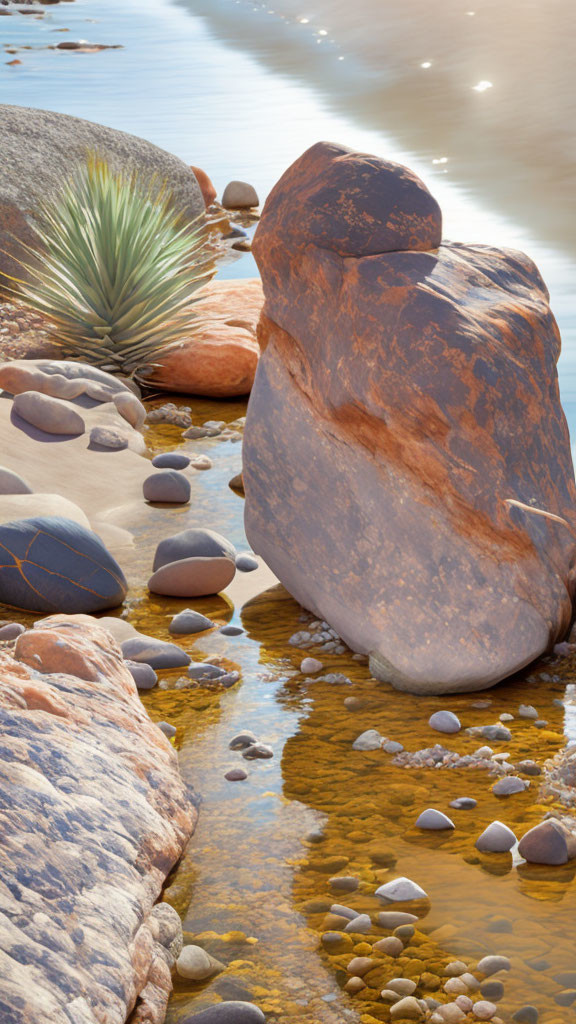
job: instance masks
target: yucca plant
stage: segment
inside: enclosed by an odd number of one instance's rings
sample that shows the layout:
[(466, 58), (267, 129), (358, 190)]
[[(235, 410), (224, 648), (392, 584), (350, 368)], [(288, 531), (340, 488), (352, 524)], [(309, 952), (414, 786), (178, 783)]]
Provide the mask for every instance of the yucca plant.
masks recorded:
[(190, 305), (198, 300), (195, 291), (214, 274), (214, 263), (207, 247), (207, 227), (204, 215), (191, 222), (175, 211), (170, 191), (155, 179), (145, 184), (138, 174), (114, 173), (105, 161), (93, 155), (64, 185), (58, 196), (42, 205), (36, 219), (37, 248), (21, 243), (25, 254), (17, 261), (26, 273), (24, 279), (13, 277), (11, 291), (27, 304), (48, 317), (55, 327), (55, 340), (70, 354), (110, 370), (130, 374), (145, 373), (161, 348), (201, 326), (202, 320), (191, 312)]

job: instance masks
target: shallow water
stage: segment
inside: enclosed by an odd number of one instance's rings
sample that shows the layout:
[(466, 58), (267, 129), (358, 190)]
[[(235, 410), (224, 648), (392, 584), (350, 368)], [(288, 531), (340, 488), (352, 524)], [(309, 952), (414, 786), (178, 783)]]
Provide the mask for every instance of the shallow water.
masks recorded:
[[(512, 762), (531, 757), (541, 765), (574, 736), (574, 712), (552, 704), (565, 696), (574, 664), (540, 665), (529, 683), (516, 680), (481, 694), (415, 699), (370, 679), (368, 670), (350, 655), (319, 655), (327, 671), (344, 672), (351, 684), (335, 685), (303, 677), (297, 670), (303, 655), (287, 641), (302, 626), (301, 609), (279, 586), (237, 603), (219, 597), (193, 602), (194, 607), (220, 622), (232, 621), (244, 627), (245, 635), (225, 638), (216, 632), (180, 640), (195, 660), (218, 654), (242, 671), (241, 682), (231, 691), (155, 689), (142, 698), (153, 719), (175, 723), (182, 770), (202, 799), (200, 823), (187, 855), (168, 883), (166, 897), (181, 912), (188, 939), (198, 941), (228, 966), (226, 972), (201, 985), (177, 981), (168, 1021), (175, 1024), (184, 1010), (202, 1007), (217, 998), (252, 998), (276, 1021), (326, 1022), (388, 1020), (383, 1003), (374, 1001), (388, 978), (400, 975), (417, 978), (427, 971), (425, 994), (430, 996), (444, 965), (458, 957), (473, 963), (488, 953), (504, 953), (513, 961), (500, 1011), (505, 1020), (524, 1003), (536, 1003), (546, 1024), (573, 1019), (573, 1009), (557, 1006), (553, 997), (562, 989), (553, 976), (573, 969), (576, 897), (573, 867), (553, 869), (527, 866), (515, 855), (478, 855), (474, 839), (494, 818), (503, 820), (520, 836), (556, 805), (540, 797), (537, 777), (525, 793), (504, 799), (490, 793), (496, 777), (477, 769), (406, 769), (382, 752), (353, 752), (351, 743), (364, 729), (374, 728), (412, 751), (442, 741), (452, 752), (471, 753), (485, 741), (465, 733), (444, 738), (426, 725), (431, 712), (448, 705), (467, 727), (494, 723), (504, 711), (516, 714), (519, 703), (532, 703), (548, 724), (544, 730), (517, 716), (511, 724), (512, 742), (491, 742), (494, 752), (510, 752)], [(320, 943), (326, 909), (335, 901), (372, 914), (382, 908), (373, 895), (376, 886), (399, 873), (415, 879), (430, 896), (415, 938), (399, 961), (383, 960), (366, 993), (353, 999), (341, 991), (353, 949), (328, 957)], [(240, 468), (240, 445), (208, 439), (184, 443), (179, 450), (205, 452), (213, 459), (214, 469), (195, 474), (191, 510), (158, 509), (158, 527), (164, 535), (183, 525), (201, 523), (224, 532), (241, 549), (246, 546), (241, 523), (243, 499), (227, 486)], [(188, 602), (147, 596), (142, 584), (158, 537), (140, 535), (130, 573), (135, 587), (129, 619), (137, 628), (169, 640), (168, 620)], [(227, 746), (233, 735), (248, 728), (273, 746), (274, 759), (247, 763)], [(445, 810), (457, 827), (450, 833), (424, 833), (413, 828), (419, 812), (429, 805)], [(198, 402), (192, 408), (195, 422), (214, 419), (236, 420), (243, 404)], [(152, 450), (177, 447), (181, 433), (174, 427), (152, 427), (147, 436)], [(361, 889), (350, 896), (330, 892), (329, 877), (349, 873), (362, 879)], [(473, 811), (450, 810), (451, 799), (472, 794), (479, 803)], [(223, 773), (240, 764), (250, 772), (246, 782), (228, 783)], [(366, 954), (365, 936), (354, 936), (354, 951)], [(344, 699), (357, 697), (357, 710), (347, 710)], [(181, 674), (177, 669), (162, 676), (174, 682)], [(387, 934), (376, 928), (370, 942)], [(249, 573), (239, 582), (250, 587)]]
[[(230, 691), (156, 689), (142, 697), (153, 719), (174, 722), (182, 771), (202, 800), (200, 823), (186, 856), (167, 883), (166, 897), (181, 913), (188, 939), (202, 944), (227, 965), (225, 972), (200, 985), (177, 981), (167, 1021), (176, 1024), (184, 1010), (199, 1009), (218, 998), (254, 998), (272, 1022), (317, 1024), (389, 1019), (378, 992), (392, 976), (426, 977), (419, 994), (432, 995), (444, 965), (456, 957), (474, 962), (489, 952), (511, 957), (500, 1014), (506, 1022), (521, 1004), (535, 1003), (545, 1024), (575, 1020), (574, 1010), (554, 1002), (562, 987), (553, 976), (574, 969), (576, 893), (572, 868), (530, 868), (513, 855), (482, 856), (473, 848), (476, 837), (493, 818), (503, 819), (520, 836), (555, 805), (540, 795), (537, 777), (525, 793), (501, 800), (490, 792), (495, 777), (476, 769), (414, 769), (397, 766), (389, 754), (353, 752), (352, 741), (370, 727), (414, 750), (443, 740), (426, 725), (431, 712), (448, 705), (467, 726), (494, 723), (504, 711), (515, 714), (521, 702), (534, 704), (548, 725), (544, 730), (515, 717), (511, 743), (490, 743), (495, 751), (510, 752), (512, 762), (532, 756), (540, 765), (576, 734), (574, 703), (562, 710), (552, 701), (573, 698), (574, 664), (541, 665), (531, 683), (517, 679), (482, 694), (416, 699), (370, 680), (368, 670), (348, 654), (320, 656), (327, 671), (343, 672), (351, 682), (340, 686), (303, 678), (297, 670), (304, 655), (287, 641), (302, 626), (300, 607), (283, 591), (253, 573), (237, 579), (226, 595), (192, 603), (218, 622), (233, 621), (246, 629), (241, 637), (225, 637), (216, 632), (180, 640), (195, 659), (218, 654), (242, 671), (240, 683)], [(126, 45), (124, 50), (87, 55), (24, 50), (21, 67), (0, 66), (1, 100), (58, 109), (140, 134), (205, 167), (220, 189), (231, 176), (254, 181), (263, 196), (288, 162), (319, 136), (332, 137), (420, 165), (379, 132), (361, 129), (288, 74), (272, 74), (259, 62), (218, 41), (201, 18), (191, 16), (194, 5), (80, 0), (48, 10), (40, 22), (29, 16), (0, 19), (3, 41), (43, 45), (58, 28), (69, 27), (73, 37)], [(151, 451), (178, 448), (210, 454), (214, 469), (194, 474), (191, 506), (158, 510), (153, 524), (140, 530), (136, 516), (137, 545), (124, 566), (131, 584), (128, 618), (137, 628), (167, 640), (171, 616), (189, 602), (149, 596), (145, 586), (157, 540), (186, 526), (203, 525), (221, 531), (241, 550), (247, 546), (242, 524), (242, 499), (227, 483), (241, 469), (241, 445), (212, 439), (182, 443), (177, 427), (147, 428)], [(350, 956), (367, 953), (366, 937), (353, 935), (349, 951), (328, 957), (320, 942), (327, 907), (336, 901), (370, 913), (381, 909), (372, 893), (384, 880), (405, 873), (429, 893), (416, 934), (398, 961), (382, 960), (365, 991), (352, 999), (342, 991)], [(562, 370), (565, 401), (576, 417), (576, 347), (570, 303), (571, 261), (446, 183), (438, 170), (425, 175), (441, 198), (452, 235), (522, 245), (543, 265), (568, 344)], [(233, 734), (249, 728), (275, 749), (272, 760), (247, 763), (227, 746)], [(246, 412), (244, 402), (184, 401), (197, 424), (209, 419), (233, 421)], [(430, 805), (450, 813), (457, 828), (448, 834), (421, 833), (413, 827), (419, 812)], [(361, 888), (350, 897), (330, 891), (329, 877), (337, 874), (358, 875)], [(470, 753), (484, 742), (463, 732), (444, 743), (451, 750)], [(450, 810), (451, 799), (472, 794), (479, 802), (473, 811)], [(246, 782), (227, 783), (223, 773), (237, 765), (248, 767)], [(223, 270), (229, 276), (254, 273), (250, 258)], [(162, 673), (163, 682), (175, 682), (181, 672)], [(358, 698), (355, 711), (343, 705), (348, 697)], [(491, 703), (481, 710), (472, 706), (483, 698)]]

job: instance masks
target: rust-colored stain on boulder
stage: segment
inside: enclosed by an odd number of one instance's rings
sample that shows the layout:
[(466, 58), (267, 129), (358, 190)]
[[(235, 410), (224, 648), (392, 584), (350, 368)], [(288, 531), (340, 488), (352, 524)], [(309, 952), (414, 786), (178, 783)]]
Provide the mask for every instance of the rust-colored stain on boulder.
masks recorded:
[(154, 359), (157, 368), (149, 379), (152, 386), (163, 390), (212, 397), (232, 397), (250, 394), (259, 357), (259, 347), (256, 338), (257, 323), (264, 299), (259, 279), (211, 281), (199, 294), (202, 300), (191, 308), (191, 327), (194, 328), (194, 318), (198, 317), (198, 326), (185, 337), (162, 350)]
[[(560, 403), (556, 367), (561, 344), (545, 286), (535, 265), (521, 252), (441, 241), (440, 208), (420, 180), (406, 168), (332, 144), (319, 143), (306, 152), (281, 178), (266, 203), (252, 247), (262, 275), (265, 303), (257, 332), (262, 352), (249, 407), (243, 448), (248, 540), (289, 590), (306, 607), (328, 621), (355, 650), (371, 654), (372, 671), (400, 688), (418, 692), (447, 692), (487, 687), (525, 666), (564, 636), (571, 618), (574, 577), (576, 492), (567, 426)], [(563, 518), (566, 525), (531, 511), (532, 507)]]

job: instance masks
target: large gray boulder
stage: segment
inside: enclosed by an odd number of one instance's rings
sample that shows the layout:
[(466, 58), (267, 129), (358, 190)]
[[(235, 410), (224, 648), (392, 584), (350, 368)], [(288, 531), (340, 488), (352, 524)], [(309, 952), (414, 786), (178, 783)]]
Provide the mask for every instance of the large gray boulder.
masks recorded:
[(114, 170), (137, 170), (145, 180), (155, 175), (172, 190), (176, 206), (192, 219), (204, 211), (204, 201), (194, 173), (183, 161), (143, 139), (100, 125), (55, 112), (0, 104), (0, 151), (2, 155), (2, 174), (0, 178), (0, 271), (13, 273), (19, 268), (2, 250), (14, 251), (14, 236), (31, 245), (34, 241), (34, 215), (40, 201), (55, 195), (62, 182), (85, 160), (88, 153), (94, 152), (106, 159)]

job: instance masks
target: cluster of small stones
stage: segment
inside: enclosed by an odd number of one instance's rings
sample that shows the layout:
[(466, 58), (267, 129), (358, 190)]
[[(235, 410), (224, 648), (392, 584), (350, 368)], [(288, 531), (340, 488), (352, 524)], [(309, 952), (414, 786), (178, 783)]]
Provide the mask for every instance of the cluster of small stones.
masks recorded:
[(349, 650), (338, 634), (326, 621), (312, 618), (309, 613), (303, 612), (299, 620), (306, 623), (306, 629), (298, 631), (291, 636), (288, 641), (291, 646), (305, 650), (315, 647), (319, 647), (326, 653), (343, 654)]
[(242, 435), (241, 431), (245, 422), (245, 417), (240, 417), (231, 423), (220, 421), (209, 420), (200, 425), (193, 425), (191, 411), (192, 407), (168, 402), (149, 411), (147, 417), (147, 423), (152, 424), (168, 424), (184, 429), (183, 437), (187, 440), (191, 439), (198, 440), (205, 438), (217, 439), (225, 441), (238, 442), (242, 440)]
[[(389, 908), (373, 917), (340, 903), (332, 904), (325, 918), (322, 945), (333, 965), (348, 976), (343, 988), (350, 996), (387, 1005), (391, 1021), (426, 1021), (432, 1024), (455, 1024), (467, 1020), (490, 1021), (501, 1024), (497, 1004), (504, 995), (504, 985), (501, 979), (512, 967), (506, 956), (488, 955), (476, 963), (461, 960), (446, 962), (446, 958), (419, 927), (418, 914), (390, 909), (390, 903), (401, 902), (403, 907), (413, 901), (428, 901), (427, 893), (408, 878), (399, 878), (380, 887), (375, 894)], [(361, 885), (360, 878), (335, 876), (329, 880), (332, 892), (353, 894)], [(535, 1007), (524, 1006), (514, 1013), (513, 1020), (521, 1024), (537, 1024), (538, 1012)]]

